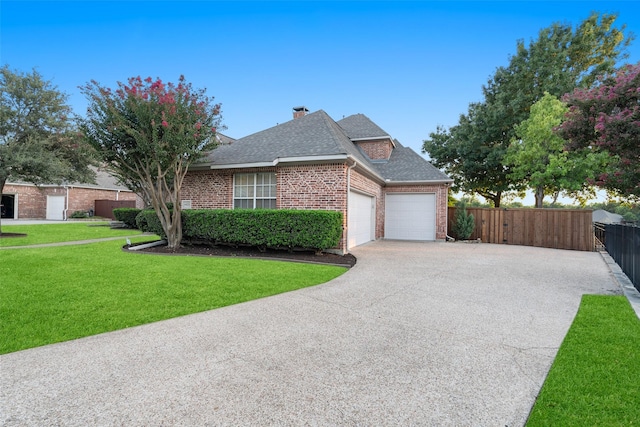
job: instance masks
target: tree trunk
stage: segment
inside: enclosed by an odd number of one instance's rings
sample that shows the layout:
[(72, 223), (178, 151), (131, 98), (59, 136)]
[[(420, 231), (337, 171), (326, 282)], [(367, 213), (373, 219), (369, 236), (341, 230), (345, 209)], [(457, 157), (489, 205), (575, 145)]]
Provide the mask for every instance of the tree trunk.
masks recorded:
[(544, 187), (537, 187), (535, 191), (535, 207), (538, 208), (543, 208), (544, 191)]
[(501, 196), (502, 192), (500, 191), (496, 192), (495, 194), (484, 192), (477, 191), (477, 194), (488, 200), (492, 203), (494, 208), (499, 208), (501, 203)]
[(166, 231), (167, 237), (167, 245), (169, 249), (174, 250), (180, 246), (182, 238), (182, 234), (181, 213), (180, 208), (174, 204), (174, 208), (171, 214), (171, 219)]

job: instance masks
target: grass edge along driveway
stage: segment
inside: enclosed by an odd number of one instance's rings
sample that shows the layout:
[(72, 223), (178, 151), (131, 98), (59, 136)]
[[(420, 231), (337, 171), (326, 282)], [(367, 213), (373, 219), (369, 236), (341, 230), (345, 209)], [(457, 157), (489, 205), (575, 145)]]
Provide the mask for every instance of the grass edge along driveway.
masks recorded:
[[(323, 283), (343, 274), (347, 269), (335, 266), (233, 258), (169, 256), (129, 253), (121, 251), (122, 241), (109, 241), (82, 245), (1, 251), (0, 274), (0, 346), (0, 354), (88, 336), (217, 308)], [(148, 236), (131, 239), (135, 241), (148, 240)]]
[(549, 426), (626, 426), (640, 425), (640, 366), (638, 352), (640, 345), (640, 322), (625, 296), (584, 295), (578, 312), (560, 348), (529, 417), (526, 427)]

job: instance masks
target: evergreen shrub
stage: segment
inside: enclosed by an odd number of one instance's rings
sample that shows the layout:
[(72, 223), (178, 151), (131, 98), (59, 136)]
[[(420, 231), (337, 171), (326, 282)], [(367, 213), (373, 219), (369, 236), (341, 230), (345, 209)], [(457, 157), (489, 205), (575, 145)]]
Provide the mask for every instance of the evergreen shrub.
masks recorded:
[(113, 208), (113, 214), (116, 220), (124, 223), (127, 228), (137, 228), (136, 217), (141, 211), (141, 209), (133, 208)]

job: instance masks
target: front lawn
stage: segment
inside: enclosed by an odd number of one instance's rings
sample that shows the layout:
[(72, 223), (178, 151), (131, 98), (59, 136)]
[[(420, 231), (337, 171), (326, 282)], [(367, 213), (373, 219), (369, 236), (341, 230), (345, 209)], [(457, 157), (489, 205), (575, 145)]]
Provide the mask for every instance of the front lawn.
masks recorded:
[(18, 237), (0, 238), (0, 247), (13, 246), (20, 246), (60, 242), (86, 240), (110, 237), (127, 236), (141, 234), (140, 230), (122, 229), (110, 229), (107, 222), (97, 222), (88, 221), (84, 222), (62, 223), (29, 225), (2, 225), (2, 233), (17, 233), (28, 234), (24, 237)]
[[(347, 269), (333, 266), (246, 259), (168, 256), (129, 253), (119, 250), (125, 242), (117, 240), (76, 246), (0, 250), (0, 354), (82, 337), (216, 308), (323, 283), (343, 274)], [(137, 237), (132, 242), (148, 240), (148, 237)]]
[(608, 296), (584, 295), (577, 315), (561, 346), (527, 423), (527, 427), (542, 426), (626, 426), (639, 425), (640, 419), (640, 321), (624, 296)]

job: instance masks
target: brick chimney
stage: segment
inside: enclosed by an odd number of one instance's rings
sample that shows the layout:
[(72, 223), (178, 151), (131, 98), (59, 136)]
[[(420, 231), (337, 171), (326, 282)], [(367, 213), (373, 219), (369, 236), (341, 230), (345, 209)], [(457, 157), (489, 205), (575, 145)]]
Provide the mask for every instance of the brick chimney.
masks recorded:
[(306, 114), (309, 110), (304, 106), (293, 107), (293, 118), (295, 119), (300, 118), (306, 115)]

